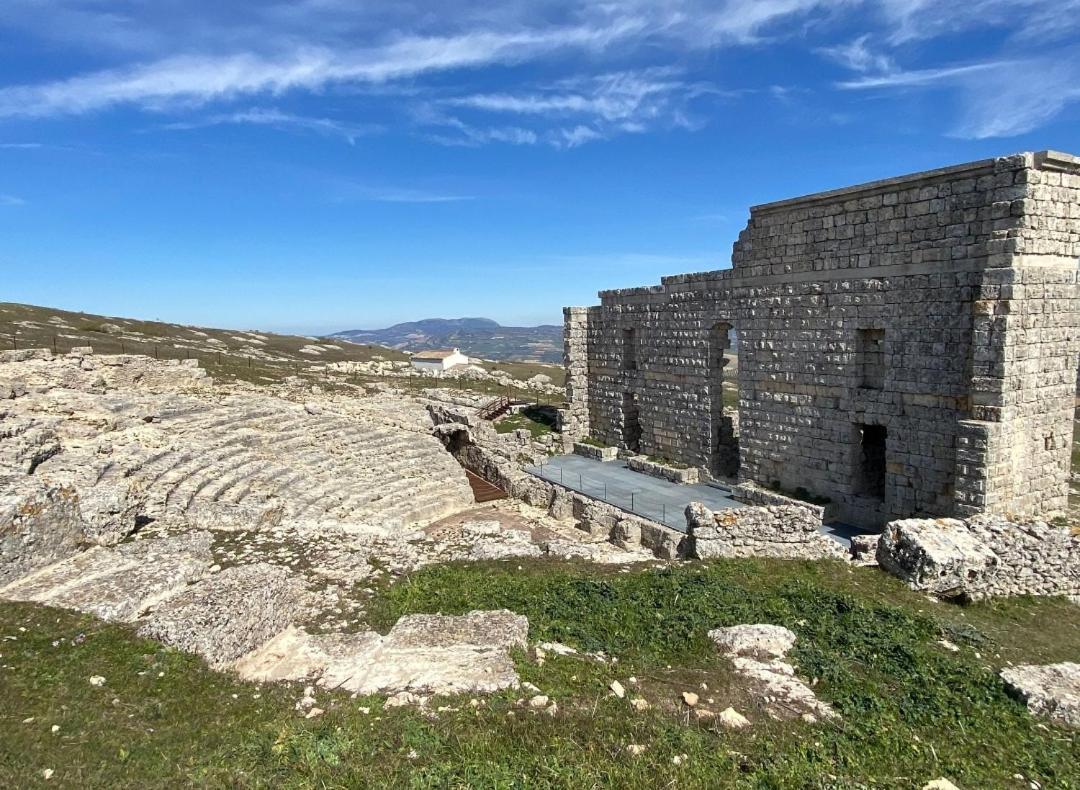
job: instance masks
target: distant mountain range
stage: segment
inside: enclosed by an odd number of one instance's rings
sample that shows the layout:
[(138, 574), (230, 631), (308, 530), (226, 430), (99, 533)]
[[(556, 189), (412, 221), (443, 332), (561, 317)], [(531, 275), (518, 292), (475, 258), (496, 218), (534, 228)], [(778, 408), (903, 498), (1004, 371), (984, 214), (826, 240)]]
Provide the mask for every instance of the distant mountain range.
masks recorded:
[(450, 319), (434, 318), (411, 322), (401, 323), (384, 329), (370, 330), (348, 330), (336, 333), (329, 337), (364, 344), (375, 344), (406, 351), (418, 351), (439, 348), (456, 347), (469, 356), (504, 361), (543, 362), (557, 364), (562, 362), (563, 350), (562, 326), (544, 325), (532, 327), (508, 327), (486, 318), (468, 318)]

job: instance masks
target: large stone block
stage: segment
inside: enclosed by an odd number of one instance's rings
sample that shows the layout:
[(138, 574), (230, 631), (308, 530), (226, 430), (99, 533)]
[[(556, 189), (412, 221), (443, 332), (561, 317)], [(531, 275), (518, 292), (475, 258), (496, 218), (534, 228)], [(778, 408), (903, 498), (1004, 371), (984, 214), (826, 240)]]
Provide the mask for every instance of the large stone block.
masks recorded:
[(969, 530), (965, 522), (954, 519), (923, 520), (909, 519), (892, 522), (884, 530), (879, 540), (876, 558), (880, 566), (907, 582), (913, 588), (944, 596), (962, 596), (981, 584), (986, 576), (996, 569), (998, 557)]
[(32, 571), (77, 553), (84, 545), (84, 523), (79, 509), (78, 496), (73, 489), (47, 482), (38, 478), (10, 474), (0, 476), (0, 587)]

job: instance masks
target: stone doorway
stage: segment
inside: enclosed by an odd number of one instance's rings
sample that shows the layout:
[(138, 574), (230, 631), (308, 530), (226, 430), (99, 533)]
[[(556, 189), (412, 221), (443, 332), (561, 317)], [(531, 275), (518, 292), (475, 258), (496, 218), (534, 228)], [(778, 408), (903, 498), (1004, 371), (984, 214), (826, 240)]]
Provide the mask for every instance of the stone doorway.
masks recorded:
[(622, 418), (622, 442), (625, 449), (635, 454), (640, 454), (640, 449), (642, 432), (639, 411), (634, 393), (623, 393)]
[(887, 430), (883, 425), (857, 424), (856, 429), (857, 448), (854, 473), (854, 493), (860, 496), (883, 501), (885, 497), (886, 487)]
[[(730, 363), (725, 353), (731, 346), (732, 324), (725, 322), (718, 322), (709, 329), (708, 348), (708, 381), (710, 408), (710, 436), (709, 440), (710, 472), (717, 477), (735, 477), (738, 472), (738, 442), (731, 408), (725, 406), (725, 369)], [(727, 399), (731, 401), (729, 388)]]

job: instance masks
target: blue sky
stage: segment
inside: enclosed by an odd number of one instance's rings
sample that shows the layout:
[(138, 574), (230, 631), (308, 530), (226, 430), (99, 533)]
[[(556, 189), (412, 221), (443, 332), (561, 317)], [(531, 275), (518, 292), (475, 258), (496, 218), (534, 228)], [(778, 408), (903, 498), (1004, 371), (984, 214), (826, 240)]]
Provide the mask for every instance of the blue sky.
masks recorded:
[(664, 274), (725, 267), (751, 204), (1004, 153), (1052, 148), (1080, 153), (1080, 0), (865, 0), (747, 0), (578, 3), (549, 0), (426, 3), (334, 0), (248, 3), (193, 0), (3, 0), (0, 14), (0, 298), (94, 312), (220, 326), (311, 332), (374, 327), (431, 316), (483, 315), (513, 325), (560, 321), (563, 304), (591, 304), (598, 289), (652, 283)]

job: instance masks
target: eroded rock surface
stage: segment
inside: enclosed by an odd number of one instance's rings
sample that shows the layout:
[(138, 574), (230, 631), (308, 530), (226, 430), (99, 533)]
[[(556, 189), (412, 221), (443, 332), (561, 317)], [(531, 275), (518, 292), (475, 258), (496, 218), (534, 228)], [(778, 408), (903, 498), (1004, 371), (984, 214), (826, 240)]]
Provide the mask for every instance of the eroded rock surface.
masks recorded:
[(783, 659), (796, 642), (796, 635), (788, 629), (776, 625), (755, 624), (731, 626), (710, 631), (709, 636), (720, 652), (731, 660), (737, 672), (751, 682), (761, 699), (766, 711), (775, 718), (783, 719), (801, 716), (807, 720), (834, 718), (838, 716), (828, 704), (818, 700), (812, 689), (795, 676), (795, 668)]
[(360, 694), (403, 691), (425, 695), (494, 691), (517, 687), (519, 680), (509, 654), (510, 648), (526, 646), (528, 620), (507, 610), (470, 612), (464, 616), (414, 615), (402, 617), (385, 637), (371, 631), (355, 634), (312, 635), (301, 629), (288, 629), (257, 650), (239, 660), (234, 667), (243, 678), (251, 680), (317, 680), (326, 688), (340, 688)]
[(110, 548), (97, 547), (43, 568), (0, 589), (0, 597), (10, 600), (27, 601), (80, 610), (111, 621), (132, 622), (156, 605), (208, 576), (212, 564), (211, 545), (212, 536), (206, 532), (194, 532), (157, 540), (145, 540)]
[(982, 598), (987, 596), (1032, 595), (1080, 595), (1080, 534), (1068, 526), (1038, 522), (1012, 522), (999, 516), (985, 515), (966, 519), (905, 519), (888, 523), (878, 543), (877, 560), (882, 567), (906, 581), (911, 587), (944, 597)]
[(0, 587), (36, 569), (78, 552), (84, 543), (83, 524), (79, 510), (77, 494), (73, 489), (31, 477), (0, 473)]
[[(413, 398), (378, 384), (338, 398), (298, 379), (260, 389), (243, 383), (216, 387), (193, 362), (159, 362), (139, 355), (95, 356), (89, 348), (59, 358), (41, 349), (0, 354), (0, 597), (70, 608), (134, 625), (142, 635), (202, 656), (218, 669), (243, 659), (265, 677), (319, 677), (324, 684), (364, 693), (379, 691), (421, 694), (492, 691), (518, 683), (508, 650), (524, 643), (527, 621), (509, 612), (478, 612), (460, 617), (421, 615), (403, 618), (386, 637), (364, 629), (366, 606), (376, 583), (437, 562), (573, 557), (598, 562), (633, 562), (652, 558), (644, 551), (623, 551), (512, 499), (477, 508), (463, 469), (433, 434), (428, 408), (437, 392)], [(507, 442), (507, 451), (520, 451), (521, 442)]]
[(1018, 665), (1001, 670), (1001, 676), (1010, 692), (1026, 703), (1033, 714), (1050, 718), (1071, 727), (1080, 728), (1080, 664), (1069, 662), (1047, 665)]
[(211, 666), (222, 667), (263, 644), (291, 623), (302, 618), (309, 604), (303, 584), (284, 568), (261, 563), (225, 570), (168, 599), (143, 621), (139, 629), (139, 634), (204, 657)]

